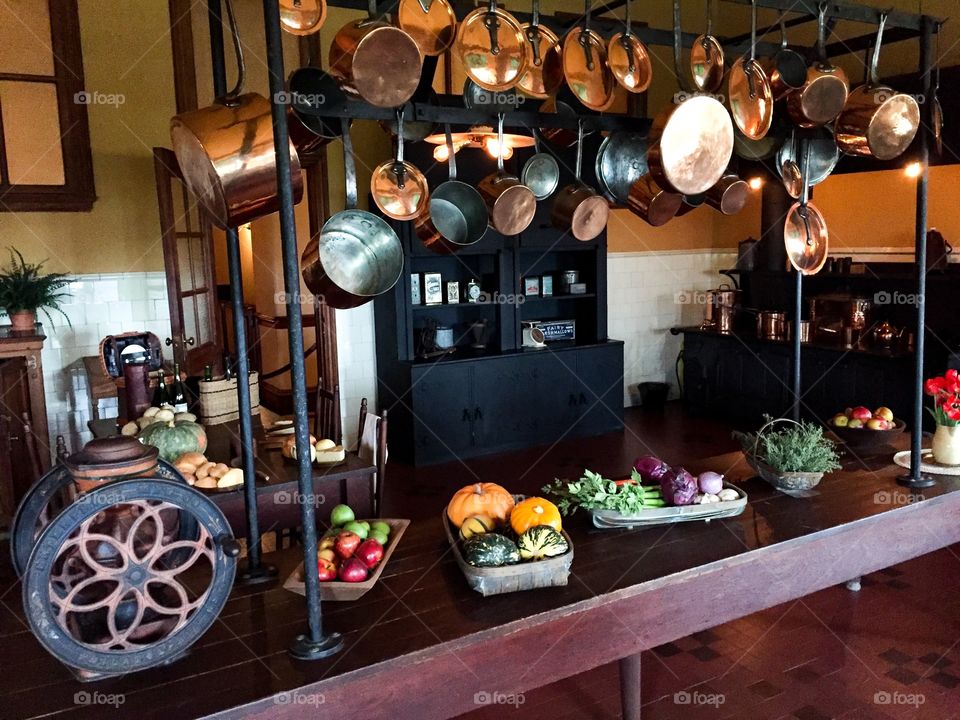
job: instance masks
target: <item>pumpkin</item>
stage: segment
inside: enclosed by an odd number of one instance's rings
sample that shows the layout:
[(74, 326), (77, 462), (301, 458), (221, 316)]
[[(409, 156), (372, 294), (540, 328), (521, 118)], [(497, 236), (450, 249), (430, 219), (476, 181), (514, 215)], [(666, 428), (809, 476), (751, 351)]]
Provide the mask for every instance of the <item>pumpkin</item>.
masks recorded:
[(516, 563), (520, 561), (520, 554), (516, 544), (503, 535), (495, 533), (486, 533), (474, 537), (464, 542), (464, 556), (467, 562), (476, 567), (496, 567)]
[(512, 495), (500, 485), (493, 483), (476, 483), (462, 488), (454, 494), (447, 508), (447, 516), (458, 529), (468, 517), (478, 515), (483, 515), (501, 523), (505, 523), (511, 512), (515, 503)]
[(159, 449), (159, 458), (172, 463), (181, 455), (188, 452), (196, 452), (203, 453), (207, 446), (207, 437), (202, 426), (193, 422), (181, 421), (179, 422), (156, 422), (149, 425), (141, 431), (139, 438), (144, 444), (155, 446)]
[(483, 515), (476, 515), (468, 518), (464, 521), (460, 528), (460, 539), (467, 540), (471, 538), (494, 530), (496, 525), (492, 519)]
[(538, 560), (564, 554), (569, 548), (569, 544), (563, 535), (552, 527), (545, 525), (540, 525), (530, 528), (519, 536), (517, 543), (521, 559), (527, 560)]
[(545, 499), (537, 497), (531, 497), (517, 504), (510, 515), (511, 527), (518, 536), (533, 527), (540, 525), (547, 525), (559, 532), (562, 528), (561, 517), (559, 510), (554, 504)]

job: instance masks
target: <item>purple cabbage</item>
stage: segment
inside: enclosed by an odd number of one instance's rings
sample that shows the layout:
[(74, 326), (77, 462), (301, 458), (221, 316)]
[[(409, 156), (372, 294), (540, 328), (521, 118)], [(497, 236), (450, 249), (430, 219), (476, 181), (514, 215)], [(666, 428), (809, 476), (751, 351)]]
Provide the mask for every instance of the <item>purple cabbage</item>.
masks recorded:
[(648, 455), (637, 458), (634, 463), (634, 468), (641, 477), (643, 483), (653, 484), (660, 483), (662, 479), (670, 470), (670, 466), (655, 456)]
[(669, 505), (680, 506), (694, 504), (698, 491), (698, 479), (681, 466), (671, 469), (661, 478), (660, 483), (664, 498)]

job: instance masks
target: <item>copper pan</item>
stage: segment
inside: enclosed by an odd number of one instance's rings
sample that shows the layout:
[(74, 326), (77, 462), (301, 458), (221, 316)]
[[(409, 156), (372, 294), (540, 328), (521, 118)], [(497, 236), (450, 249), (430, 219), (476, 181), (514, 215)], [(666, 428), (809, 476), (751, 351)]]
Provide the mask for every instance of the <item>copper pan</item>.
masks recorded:
[(762, 58), (759, 62), (769, 81), (774, 100), (780, 100), (804, 86), (807, 76), (806, 63), (802, 55), (788, 47), (784, 16), (782, 12), (779, 19), (781, 43), (779, 51), (771, 57)]
[[(490, 226), (502, 235), (511, 236), (523, 232), (533, 220), (536, 210), (536, 198), (532, 190), (521, 183), (519, 179), (504, 172), (503, 154), (497, 153), (497, 171), (480, 181), (478, 188), (487, 205)], [(498, 117), (498, 147), (503, 147), (503, 126), (504, 116), (501, 112)]]
[(334, 118), (319, 116), (314, 110), (345, 106), (347, 100), (335, 80), (319, 67), (308, 65), (291, 72), (287, 83), (288, 107), (287, 114), (290, 139), (300, 154), (310, 153), (340, 136), (340, 122)]
[(676, 216), (683, 202), (683, 195), (668, 192), (659, 187), (651, 175), (645, 174), (635, 182), (630, 191), (627, 206), (631, 211), (652, 226), (657, 227), (664, 225)]
[(539, 23), (539, 10), (540, 0), (533, 0), (532, 15), (531, 22), (522, 26), (526, 40), (526, 68), (517, 83), (517, 88), (527, 96), (539, 99), (545, 99), (554, 94), (563, 82), (563, 70), (559, 39), (554, 32)]
[(325, 21), (327, 13), (326, 0), (279, 0), (279, 11), (281, 27), (284, 31), (297, 36), (305, 36), (319, 32)]
[(607, 54), (608, 64), (615, 79), (624, 90), (633, 93), (642, 93), (648, 89), (652, 80), (652, 65), (649, 53), (643, 42), (633, 34), (630, 11), (630, 0), (625, 1), (624, 30), (612, 36), (607, 45)]
[(722, 177), (706, 194), (706, 203), (726, 216), (739, 213), (746, 204), (749, 196), (749, 185), (736, 174), (729, 174)]
[(551, 210), (551, 223), (559, 229), (569, 230), (576, 239), (582, 241), (590, 241), (597, 237), (605, 228), (609, 217), (609, 205), (606, 199), (596, 193), (594, 189), (583, 183), (581, 179), (583, 130), (581, 121), (578, 128), (578, 140), (575, 169), (575, 182), (562, 188), (554, 200)]
[(395, 15), (396, 24), (411, 36), (425, 56), (437, 56), (446, 51), (453, 43), (456, 36), (456, 16), (449, 0), (400, 0)]
[(590, 28), (590, 18), (591, 0), (585, 0), (584, 25), (572, 29), (564, 38), (562, 54), (564, 75), (567, 84), (572, 93), (583, 105), (592, 110), (601, 112), (608, 109), (613, 99), (615, 81), (607, 62), (606, 44), (601, 36)]
[(513, 15), (498, 7), (495, 0), (490, 0), (486, 7), (479, 7), (468, 14), (459, 25), (455, 47), (466, 73), (471, 80), (484, 89), (495, 92), (503, 92), (515, 86), (525, 70), (527, 57), (525, 34), (519, 23)]
[(378, 107), (397, 107), (409, 101), (419, 85), (423, 62), (423, 57), (418, 46), (411, 36), (402, 30), (376, 18), (376, 0), (368, 0), (368, 18), (347, 23), (335, 35), (329, 51), (329, 73), (337, 79), (345, 93)]
[(887, 13), (881, 13), (877, 36), (870, 62), (868, 82), (855, 89), (848, 97), (846, 105), (837, 120), (835, 127), (835, 136), (837, 144), (844, 153), (875, 158), (881, 160), (891, 160), (901, 155), (909, 146), (920, 127), (920, 109), (916, 100), (911, 96), (897, 92), (879, 83), (877, 74), (878, 58), (887, 17)]
[(403, 118), (404, 112), (402, 107), (397, 110), (397, 150), (395, 159), (386, 161), (377, 166), (372, 172), (370, 187), (371, 195), (376, 205), (384, 214), (393, 219), (403, 221), (414, 219), (427, 209), (429, 196), (428, 183), (422, 172), (412, 164), (404, 160)]
[[(226, 8), (237, 59), (238, 77), (236, 86), (223, 97), (216, 100), (213, 105), (174, 116), (171, 120), (171, 141), (187, 187), (208, 212), (214, 224), (221, 228), (234, 227), (279, 210), (276, 159), (270, 101), (256, 93), (241, 94), (245, 78), (245, 66), (232, 4), (227, 0)], [(295, 204), (302, 198), (303, 184), (298, 155), (293, 144), (288, 142), (293, 198)]]
[(828, 250), (828, 230), (822, 214), (814, 204), (798, 201), (791, 208), (785, 221), (784, 230), (784, 242), (788, 258), (792, 266), (804, 275), (812, 275), (820, 271), (826, 262)]
[(725, 68), (725, 60), (722, 45), (712, 33), (713, 19), (713, 0), (707, 0), (706, 10), (707, 22), (706, 32), (695, 39), (691, 47), (690, 60), (690, 68), (695, 87), (701, 92), (714, 93), (721, 87)]
[(755, 57), (756, 35), (756, 1), (752, 0), (751, 5), (751, 36), (749, 57), (738, 59), (731, 69), (728, 79), (728, 101), (733, 119), (740, 131), (747, 137), (754, 140), (760, 140), (768, 133), (772, 122), (774, 99), (769, 80), (765, 72)]
[(700, 194), (687, 196), (683, 196), (682, 201), (675, 217), (681, 217), (704, 205), (706, 201), (706, 196), (705, 192)]
[(817, 127), (833, 121), (843, 109), (849, 92), (849, 83), (845, 73), (830, 63), (826, 56), (825, 45), (825, 22), (827, 3), (821, 3), (819, 7), (817, 49), (819, 58), (807, 71), (807, 77), (803, 87), (795, 91), (787, 96), (787, 111), (794, 123), (803, 128)]

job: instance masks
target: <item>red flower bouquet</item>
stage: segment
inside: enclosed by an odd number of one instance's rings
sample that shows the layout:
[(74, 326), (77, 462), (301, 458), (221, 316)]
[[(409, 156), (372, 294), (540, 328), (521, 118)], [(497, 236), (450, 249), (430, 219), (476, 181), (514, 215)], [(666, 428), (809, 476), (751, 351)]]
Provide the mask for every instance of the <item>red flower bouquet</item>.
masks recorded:
[(931, 412), (938, 425), (953, 427), (960, 425), (960, 378), (958, 378), (958, 371), (951, 369), (946, 372), (944, 376), (928, 379), (925, 384), (925, 390), (926, 394), (934, 397), (934, 407)]

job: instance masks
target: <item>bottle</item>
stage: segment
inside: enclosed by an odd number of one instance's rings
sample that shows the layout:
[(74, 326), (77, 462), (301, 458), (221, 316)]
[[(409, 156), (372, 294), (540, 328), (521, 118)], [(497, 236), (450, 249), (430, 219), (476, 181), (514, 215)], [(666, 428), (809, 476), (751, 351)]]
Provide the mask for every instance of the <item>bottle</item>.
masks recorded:
[(205, 365), (204, 370), (204, 382), (211, 382), (213, 379), (213, 370), (211, 365)]
[(174, 377), (172, 386), (169, 395), (169, 401), (174, 407), (175, 413), (188, 412), (188, 400), (186, 390), (183, 382), (180, 376), (180, 368), (179, 363), (175, 363), (174, 368)]
[(234, 370), (231, 364), (231, 356), (229, 355), (225, 355), (224, 362), (224, 375), (223, 379), (228, 380), (233, 379), (234, 375)]
[(152, 402), (152, 407), (161, 407), (166, 404), (168, 400), (168, 396), (165, 385), (165, 371), (161, 368), (158, 375), (157, 384), (153, 395)]

